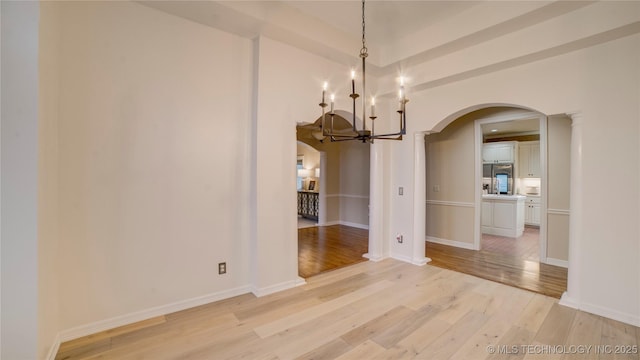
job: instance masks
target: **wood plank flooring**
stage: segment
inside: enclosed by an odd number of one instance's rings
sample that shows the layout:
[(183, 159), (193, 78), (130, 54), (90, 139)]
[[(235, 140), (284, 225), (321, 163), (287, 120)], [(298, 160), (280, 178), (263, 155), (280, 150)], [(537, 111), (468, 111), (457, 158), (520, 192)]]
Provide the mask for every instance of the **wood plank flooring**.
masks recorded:
[(342, 225), (335, 225), (331, 226), (322, 226), (302, 228), (298, 229), (298, 262), (299, 276), (306, 278), (327, 271), (354, 264), (359, 262), (368, 261), (361, 256), (368, 252), (368, 230), (361, 229)]
[(507, 237), (486, 234), (482, 234), (481, 241), (481, 249), (485, 251), (526, 260), (539, 261), (539, 255), (540, 251), (539, 242), (539, 228), (526, 226), (524, 230), (523, 235), (515, 239)]
[(543, 294), (554, 297), (559, 299), (567, 287), (567, 269), (560, 267), (545, 264), (530, 260), (518, 258), (501, 253), (483, 249), (478, 251), (470, 250), (433, 243), (426, 243), (426, 256), (432, 259), (430, 265), (444, 268), (464, 273)]
[[(430, 265), (420, 267), (390, 259), (379, 262), (365, 262), (309, 278), (306, 285), (259, 298), (247, 294), (160, 317), (152, 320), (62, 344), (56, 359), (154, 359), (256, 359), (260, 360), (297, 359), (477, 359), (511, 358), (516, 359), (608, 359), (621, 358), (638, 360), (637, 348), (640, 337), (639, 328), (561, 306), (553, 298)], [(613, 350), (615, 346), (627, 346), (631, 354), (597, 354), (595, 348), (586, 348), (597, 345)], [(580, 345), (587, 354), (556, 354), (570, 351)]]

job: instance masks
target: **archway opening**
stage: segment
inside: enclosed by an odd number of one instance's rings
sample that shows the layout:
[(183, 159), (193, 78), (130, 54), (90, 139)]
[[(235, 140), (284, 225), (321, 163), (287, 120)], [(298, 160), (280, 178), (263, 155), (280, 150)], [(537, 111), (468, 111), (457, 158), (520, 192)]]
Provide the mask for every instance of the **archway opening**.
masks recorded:
[[(299, 151), (297, 155), (302, 155), (303, 167), (311, 168), (314, 176), (301, 182), (302, 186), (298, 191), (298, 214), (306, 212), (305, 207), (311, 204), (303, 199), (313, 196), (318, 198), (313, 205), (317, 206), (315, 221), (314, 226), (303, 226), (298, 229), (298, 267), (300, 277), (307, 277), (367, 260), (363, 255), (368, 252), (369, 204), (369, 145), (354, 141), (332, 142), (322, 136), (321, 118), (311, 123), (298, 124), (296, 128), (296, 139), (300, 149), (311, 149), (319, 154), (317, 168), (312, 156), (308, 159), (307, 153)], [(344, 118), (349, 114), (337, 111), (338, 115), (333, 120), (335, 129), (348, 129), (353, 125)]]
[[(568, 198), (564, 201), (558, 192), (569, 185), (570, 131), (571, 120), (565, 116), (548, 116), (525, 107), (502, 104), (488, 104), (470, 107), (449, 116), (435, 127), (439, 131), (426, 136), (426, 230), (427, 240), (426, 253), (433, 265), (445, 267), (559, 298), (566, 289), (568, 258)], [(566, 210), (566, 218), (558, 218), (559, 209), (549, 208), (549, 201)], [(567, 166), (557, 166), (566, 160)]]

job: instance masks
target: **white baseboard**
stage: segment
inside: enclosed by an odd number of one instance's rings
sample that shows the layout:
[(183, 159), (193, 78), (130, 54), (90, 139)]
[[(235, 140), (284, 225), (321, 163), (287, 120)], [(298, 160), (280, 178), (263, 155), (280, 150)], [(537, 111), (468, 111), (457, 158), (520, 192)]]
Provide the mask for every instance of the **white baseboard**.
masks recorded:
[(568, 293), (565, 290), (562, 295), (558, 304), (568, 307), (576, 309), (579, 309), (579, 304), (576, 300), (576, 299), (569, 297)]
[(55, 339), (54, 337), (54, 342), (49, 350), (48, 354), (47, 354), (45, 359), (48, 360), (55, 360), (56, 357), (60, 346), (61, 344), (60, 338), (60, 334), (56, 334)]
[(545, 263), (551, 265), (557, 266), (559, 267), (568, 268), (569, 264), (568, 261), (564, 260), (554, 259), (556, 258), (549, 258), (548, 256), (544, 262)]
[(324, 226), (341, 225), (353, 227), (361, 229), (368, 230), (369, 229), (369, 225), (355, 223), (351, 222), (343, 221), (329, 221), (331, 222), (326, 222), (322, 224), (318, 224), (318, 226)]
[(381, 261), (387, 258), (383, 256), (372, 256), (368, 253), (366, 253), (361, 256), (370, 260), (370, 261), (377, 262)]
[(424, 257), (418, 260), (415, 260), (411, 257), (400, 254), (393, 254), (393, 253), (389, 256), (394, 259), (412, 264), (418, 266), (422, 266), (430, 262), (431, 260), (430, 258)]
[(558, 304), (565, 306), (611, 319), (635, 326), (640, 328), (640, 316), (626, 313), (619, 312), (619, 311), (596, 305), (587, 303), (582, 303), (573, 298), (569, 297), (567, 292), (564, 292)]
[(640, 316), (620, 312), (616, 310), (611, 309), (588, 303), (581, 303), (580, 307), (579, 309), (583, 311), (608, 318), (635, 326), (640, 328)]
[(287, 281), (280, 283), (261, 288), (251, 287), (251, 291), (254, 295), (258, 297), (262, 297), (270, 294), (289, 289), (298, 286), (303, 285), (299, 279)]
[(476, 250), (474, 249), (474, 245), (473, 243), (469, 243), (452, 240), (447, 239), (443, 239), (435, 237), (427, 236), (426, 241), (454, 247), (462, 248), (472, 250)]
[(369, 229), (369, 225), (354, 223), (352, 222), (340, 221), (340, 224), (343, 225), (361, 229), (368, 230)]
[(248, 285), (243, 286), (210, 294), (155, 307), (140, 311), (111, 318), (61, 331), (58, 335), (58, 338), (60, 343), (115, 328), (156, 317), (225, 299), (244, 294), (249, 293), (252, 288)]

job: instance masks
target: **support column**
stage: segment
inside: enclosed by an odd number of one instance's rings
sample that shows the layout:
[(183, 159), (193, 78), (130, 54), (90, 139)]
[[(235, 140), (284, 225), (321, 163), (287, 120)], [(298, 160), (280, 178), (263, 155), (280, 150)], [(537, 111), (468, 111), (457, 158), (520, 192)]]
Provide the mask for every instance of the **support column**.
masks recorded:
[(425, 248), (426, 230), (426, 162), (425, 139), (425, 133), (419, 132), (414, 135), (414, 186), (413, 211), (414, 216), (413, 223), (413, 240), (412, 263), (420, 266), (432, 261), (425, 256), (426, 252)]
[(321, 226), (326, 224), (326, 213), (327, 215), (326, 206), (326, 159), (326, 152), (322, 151), (320, 153), (320, 160), (319, 167), (320, 171), (319, 186), (319, 204), (318, 225)]
[(373, 261), (378, 261), (384, 259), (383, 242), (384, 240), (383, 233), (383, 163), (382, 144), (375, 142), (370, 147), (370, 185), (369, 208), (369, 252), (363, 256)]
[(560, 304), (574, 308), (580, 308), (581, 288), (580, 276), (581, 266), (580, 248), (582, 235), (582, 179), (583, 173), (582, 150), (583, 145), (582, 134), (582, 127), (583, 119), (581, 113), (568, 114), (572, 120), (571, 147), (570, 203), (569, 242), (569, 259), (567, 290), (561, 297)]

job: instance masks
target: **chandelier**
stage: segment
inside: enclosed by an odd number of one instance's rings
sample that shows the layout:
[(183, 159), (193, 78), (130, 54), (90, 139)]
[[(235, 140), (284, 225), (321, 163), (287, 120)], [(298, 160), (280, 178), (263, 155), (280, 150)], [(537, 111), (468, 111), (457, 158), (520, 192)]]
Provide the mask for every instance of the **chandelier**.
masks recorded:
[(375, 98), (371, 97), (369, 118), (370, 120), (370, 129), (367, 128), (366, 113), (365, 89), (366, 81), (366, 59), (368, 55), (368, 50), (366, 46), (365, 29), (365, 1), (362, 0), (362, 47), (358, 56), (362, 59), (362, 125), (359, 130), (356, 123), (356, 100), (361, 96), (356, 91), (355, 81), (356, 73), (355, 69), (351, 71), (351, 94), (348, 96), (352, 98), (353, 114), (352, 128), (343, 130), (338, 130), (334, 129), (334, 105), (335, 95), (331, 94), (330, 109), (328, 115), (325, 110), (328, 105), (325, 101), (325, 94), (328, 86), (327, 82), (324, 83), (322, 93), (322, 102), (319, 104), (322, 109), (322, 136), (329, 137), (332, 142), (339, 141), (359, 140), (365, 143), (373, 143), (374, 139), (389, 140), (402, 140), (402, 136), (406, 134), (406, 112), (405, 108), (406, 104), (409, 100), (405, 97), (403, 78), (400, 76), (399, 105), (399, 131), (391, 133), (379, 134), (374, 134), (376, 114), (375, 113)]

